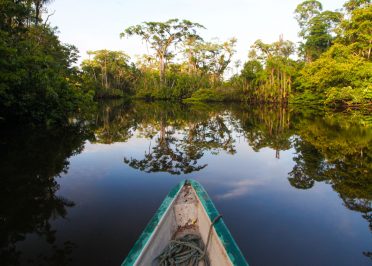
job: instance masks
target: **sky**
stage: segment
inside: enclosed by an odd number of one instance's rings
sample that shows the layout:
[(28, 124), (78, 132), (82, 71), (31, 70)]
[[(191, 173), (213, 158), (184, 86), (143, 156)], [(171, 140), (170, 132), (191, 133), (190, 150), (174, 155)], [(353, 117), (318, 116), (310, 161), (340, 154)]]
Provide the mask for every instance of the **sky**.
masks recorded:
[[(235, 36), (238, 40), (236, 49), (237, 51), (234, 60), (246, 61), (249, 48), (258, 38), (266, 42), (272, 42), (277, 40), (281, 34), (287, 39), (295, 42), (299, 41), (297, 34), (299, 30), (297, 23), (294, 18), (294, 10), (301, 0), (262, 0), (258, 1), (250, 0), (160, 0), (153, 1), (146, 0), (54, 0), (48, 7), (49, 13), (56, 12), (49, 19), (51, 26), (58, 26), (61, 42), (73, 44), (78, 48), (83, 59), (87, 57), (86, 51), (104, 49), (124, 51), (132, 57), (136, 55), (147, 53), (146, 45), (140, 39), (135, 37), (120, 39), (119, 35), (125, 28), (146, 21), (165, 21), (171, 18), (187, 19), (204, 25), (207, 29), (200, 32), (201, 36), (207, 41), (217, 37), (221, 42)], [(341, 8), (345, 0), (323, 0), (323, 10), (333, 10)]]

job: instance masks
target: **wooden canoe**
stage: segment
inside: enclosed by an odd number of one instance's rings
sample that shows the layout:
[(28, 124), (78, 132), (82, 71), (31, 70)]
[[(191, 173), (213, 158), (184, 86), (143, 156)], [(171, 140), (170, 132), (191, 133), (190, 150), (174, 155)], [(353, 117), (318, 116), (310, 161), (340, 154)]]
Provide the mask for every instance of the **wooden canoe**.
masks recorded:
[[(156, 265), (155, 260), (168, 244), (170, 240), (178, 237), (178, 235), (191, 232), (198, 234), (204, 243), (208, 243), (205, 249), (211, 266), (222, 265), (236, 265), (243, 266), (248, 264), (222, 219), (215, 220), (220, 215), (213, 203), (204, 189), (199, 183), (193, 180), (186, 180), (181, 182), (171, 190), (135, 244), (122, 264), (123, 266), (136, 265)], [(210, 238), (208, 242), (208, 234)]]

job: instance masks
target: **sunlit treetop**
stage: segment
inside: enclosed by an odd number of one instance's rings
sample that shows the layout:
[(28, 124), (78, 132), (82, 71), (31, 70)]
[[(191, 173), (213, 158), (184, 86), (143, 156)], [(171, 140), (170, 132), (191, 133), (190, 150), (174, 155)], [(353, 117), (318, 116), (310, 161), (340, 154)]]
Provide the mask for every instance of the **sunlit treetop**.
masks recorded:
[(171, 19), (165, 22), (146, 22), (126, 28), (120, 35), (121, 38), (128, 36), (136, 35), (140, 37), (149, 44), (152, 49), (155, 50), (156, 56), (159, 60), (159, 66), (160, 76), (162, 80), (164, 75), (165, 69), (165, 60), (168, 58), (173, 56), (169, 49), (171, 45), (176, 45), (180, 42), (184, 41), (188, 38), (193, 37), (198, 39), (201, 38), (197, 33), (197, 29), (204, 28), (204, 26), (198, 23), (195, 23), (188, 20)]

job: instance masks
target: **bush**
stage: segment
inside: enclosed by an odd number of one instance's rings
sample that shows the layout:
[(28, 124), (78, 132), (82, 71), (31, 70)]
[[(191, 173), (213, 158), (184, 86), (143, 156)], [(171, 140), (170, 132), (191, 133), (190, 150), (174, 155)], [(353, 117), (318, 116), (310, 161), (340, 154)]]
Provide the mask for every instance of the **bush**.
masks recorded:
[(244, 98), (242, 96), (242, 89), (241, 91), (235, 88), (229, 87), (216, 87), (218, 88), (200, 89), (193, 93), (191, 97), (184, 100), (184, 102), (220, 102), (239, 101), (243, 101)]
[(321, 95), (324, 99), (323, 103), (333, 105), (343, 105), (366, 104), (371, 103), (371, 99), (372, 89), (371, 85), (372, 81), (372, 62), (369, 61), (353, 52), (351, 48), (340, 44), (335, 44), (326, 52), (321, 55), (319, 59), (306, 65), (301, 72), (301, 74), (296, 81), (299, 85), (299, 90), (305, 91), (304, 95), (299, 97), (305, 100), (310, 93), (316, 95)]
[(354, 90), (351, 86), (340, 88), (332, 88), (327, 91), (325, 103), (327, 104), (336, 105), (348, 105), (346, 106), (365, 104), (370, 104), (372, 101), (372, 85), (370, 85), (364, 88), (356, 88)]

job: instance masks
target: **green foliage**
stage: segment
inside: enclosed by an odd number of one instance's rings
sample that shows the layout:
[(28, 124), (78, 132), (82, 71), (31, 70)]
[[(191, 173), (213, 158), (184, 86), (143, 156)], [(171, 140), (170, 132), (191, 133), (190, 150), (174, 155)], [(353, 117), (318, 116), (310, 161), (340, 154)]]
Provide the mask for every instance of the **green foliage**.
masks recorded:
[(199, 35), (197, 34), (196, 29), (200, 28), (204, 28), (204, 26), (200, 24), (192, 22), (188, 20), (171, 19), (165, 22), (147, 22), (127, 28), (120, 35), (120, 37), (131, 36), (135, 35), (139, 36), (150, 45), (151, 48), (155, 51), (155, 55), (159, 62), (159, 69), (160, 79), (162, 82), (165, 73), (166, 67), (166, 61), (173, 57), (173, 53), (169, 49), (172, 45), (176, 45), (192, 37), (193, 38), (200, 39)]
[(321, 3), (319, 1), (313, 0), (306, 0), (298, 5), (295, 10), (296, 17), (295, 15), (295, 17), (301, 28), (300, 36), (304, 36), (306, 33), (306, 26), (309, 20), (310, 20), (316, 16), (319, 15), (323, 8)]
[(151, 99), (157, 99), (180, 100), (190, 97), (194, 91), (201, 87), (210, 86), (210, 80), (206, 77), (195, 75), (190, 75), (186, 73), (180, 72), (167, 71), (164, 78), (164, 82), (161, 82), (157, 71), (150, 71), (146, 70), (138, 72), (140, 73), (136, 81), (134, 89), (135, 95), (136, 98)]
[(295, 12), (296, 16), (295, 17), (301, 29), (299, 36), (303, 38), (304, 42), (300, 46), (300, 51), (305, 60), (309, 62), (313, 61), (316, 59), (331, 46), (335, 36), (333, 34), (342, 17), (341, 13), (339, 12), (326, 11), (322, 12), (322, 6), (320, 2), (311, 0), (312, 1), (305, 1), (297, 6)]
[(185, 99), (183, 102), (189, 103), (198, 102), (229, 102), (233, 101), (237, 102), (242, 101), (241, 97), (243, 92), (233, 87), (225, 86), (226, 87), (222, 87), (210, 88), (209, 89), (203, 88), (198, 90), (193, 93), (190, 98)]
[(259, 62), (261, 61), (253, 59), (251, 60), (250, 60), (245, 63), (241, 72), (241, 76), (246, 80), (250, 82), (250, 86), (253, 87), (257, 86), (258, 85), (257, 82), (259, 80), (259, 76), (260, 74), (263, 70), (263, 65)]
[(281, 37), (279, 41), (269, 44), (264, 43), (260, 40), (257, 40), (252, 47), (252, 49), (249, 54), (250, 60), (245, 63), (240, 76), (243, 82), (243, 86), (245, 93), (249, 95), (248, 97), (250, 101), (259, 102), (287, 102), (292, 89), (292, 81), (297, 73), (298, 63), (289, 58), (294, 52), (294, 44), (289, 41), (284, 41)]
[(235, 52), (235, 47), (237, 40), (236, 38), (232, 38), (227, 41), (222, 43), (216, 42), (205, 42), (200, 39), (197, 40), (188, 38), (185, 43), (185, 51), (184, 49), (185, 56), (188, 60), (188, 73), (203, 75), (209, 75), (214, 82), (220, 81), (225, 71), (230, 63)]
[(317, 98), (324, 99), (324, 103), (328, 105), (342, 105), (346, 106), (365, 105), (371, 104), (372, 100), (372, 63), (370, 59), (371, 48), (372, 8), (369, 1), (350, 1), (345, 4), (349, 16), (341, 22), (335, 43), (325, 52), (320, 55), (318, 59), (305, 65), (296, 81), (298, 85), (297, 91), (315, 94)]
[(309, 90), (305, 90), (304, 92), (300, 93), (292, 94), (290, 99), (289, 100), (289, 101), (291, 104), (308, 105), (322, 106), (325, 100), (323, 95), (315, 93)]
[(337, 103), (337, 102), (345, 104), (367, 103), (371, 102), (372, 63), (359, 56), (354, 54), (350, 48), (339, 44), (333, 46), (316, 61), (305, 66), (301, 73), (302, 74), (298, 79), (301, 89), (310, 90), (314, 93), (325, 95), (326, 99), (325, 103)]
[(92, 97), (100, 98), (107, 97), (115, 98), (133, 96), (137, 98), (198, 101), (244, 101), (257, 102), (340, 105), (350, 106), (371, 104), (372, 65), (370, 59), (371, 49), (372, 7), (369, 0), (351, 0), (345, 3), (345, 13), (322, 10), (322, 4), (314, 0), (307, 0), (297, 6), (295, 16), (301, 28), (299, 35), (304, 40), (299, 49), (301, 60), (295, 61), (292, 57), (297, 49), (293, 43), (280, 37), (278, 41), (269, 44), (258, 40), (252, 45), (248, 60), (244, 65), (241, 73), (225, 81), (224, 77), (233, 57), (237, 40), (233, 38), (224, 42), (214, 41), (204, 41), (197, 31), (204, 26), (187, 20), (171, 19), (164, 22), (147, 22), (126, 28), (120, 35), (122, 37), (138, 35), (147, 43), (154, 53), (141, 57), (135, 65), (123, 51), (100, 50), (89, 52), (89, 59), (82, 61), (81, 70), (74, 66), (77, 60), (77, 50), (74, 46), (61, 44), (52, 28), (42, 21), (41, 14), (49, 1), (15, 1), (5, 0), (0, 3), (0, 104), (1, 118), (30, 120), (39, 123), (62, 123), (75, 114), (91, 106)]
[[(187, 99), (187, 101), (239, 101), (304, 104), (309, 105), (323, 104), (330, 105), (364, 105), (370, 103), (371, 63), (369, 59), (371, 48), (370, 37), (371, 19), (371, 7), (368, 1), (355, 1), (345, 4), (349, 16), (343, 19), (341, 12), (323, 11), (321, 2), (310, 0), (298, 5), (295, 12), (301, 30), (299, 34), (304, 40), (298, 49), (304, 60), (295, 61), (291, 58), (296, 50), (295, 44), (280, 37), (278, 41), (270, 44), (257, 40), (249, 53), (249, 59), (244, 65), (240, 75), (235, 75), (228, 81), (223, 81), (223, 75), (231, 62), (236, 42), (234, 38), (226, 42), (206, 42), (197, 34), (196, 29), (203, 27), (199, 24), (175, 19), (164, 22), (148, 22), (127, 28), (120, 36), (140, 35), (155, 52), (155, 56), (144, 56), (128, 71), (132, 77), (126, 77), (134, 87), (131, 91), (137, 98), (178, 100)], [(97, 69), (87, 74), (95, 77), (101, 68), (101, 87), (108, 87), (106, 60)], [(171, 44), (180, 45), (185, 60), (178, 63), (173, 62), (177, 51), (171, 49)], [(179, 25), (187, 23), (184, 29)], [(121, 67), (125, 73), (126, 64)]]
[(346, 2), (345, 6), (349, 12), (348, 15), (350, 18), (342, 22), (341, 26), (343, 33), (339, 36), (338, 41), (344, 45), (346, 45), (354, 52), (368, 60), (371, 58), (372, 42), (372, 5), (370, 4), (370, 0), (367, 1), (363, 0), (353, 1)]
[(167, 98), (168, 97), (172, 99), (177, 99), (179, 100), (187, 98), (191, 96), (193, 92), (194, 92), (200, 88), (205, 86), (209, 86), (210, 82), (209, 82), (208, 78), (195, 75), (190, 75), (186, 73), (173, 73), (171, 72), (166, 74), (166, 86), (162, 89), (163, 97)]
[(11, 1), (7, 0), (0, 3), (0, 63), (0, 114), (8, 121), (30, 121), (36, 123), (66, 123), (68, 118), (80, 110), (82, 105), (90, 101), (92, 95), (81, 89), (77, 70), (73, 65), (77, 59), (77, 51), (74, 46), (61, 44), (53, 29), (46, 25), (39, 25), (40, 19), (37, 9), (42, 5), (35, 6), (26, 1)]
[[(225, 71), (228, 67), (235, 52), (234, 48), (237, 40), (233, 38), (225, 42), (206, 42), (197, 34), (197, 29), (204, 28), (202, 25), (185, 20), (172, 19), (165, 22), (147, 22), (127, 28), (120, 36), (122, 37), (136, 35), (140, 36), (150, 47), (155, 52), (153, 56), (143, 56), (137, 63), (137, 68), (136, 79), (134, 83), (134, 93), (136, 98), (157, 99), (164, 99), (181, 100), (190, 97), (194, 92), (200, 88), (217, 87), (221, 82)], [(173, 63), (172, 60), (176, 55), (176, 47), (179, 48), (180, 46), (186, 61), (179, 63)]]
[(122, 97), (126, 94), (132, 94), (133, 84), (137, 77), (137, 70), (134, 65), (129, 64), (130, 57), (121, 51), (97, 50), (99, 51), (88, 51), (89, 56), (93, 55), (93, 59), (84, 60), (81, 65), (82, 71), (83, 71), (82, 76), (83, 83), (85, 87), (95, 89), (96, 98), (109, 98)]
[(345, 18), (341, 12), (323, 11), (321, 2), (313, 0), (307, 0), (297, 6), (295, 14), (301, 30), (298, 35), (304, 39), (299, 48), (299, 54), (303, 61), (294, 61), (289, 57), (294, 51), (294, 45), (288, 41), (280, 40), (272, 44), (266, 44), (260, 40), (256, 41), (249, 54), (249, 60), (245, 63), (240, 75), (241, 83), (236, 83), (244, 88), (244, 93), (250, 101), (261, 102), (290, 102), (296, 104), (314, 105), (351, 106), (371, 105), (372, 64), (370, 58), (372, 47), (371, 39), (372, 19), (372, 7), (369, 0), (352, 0), (345, 3), (346, 13)]
[(336, 104), (340, 103), (346, 105), (367, 104), (371, 102), (372, 100), (372, 85), (370, 84), (366, 86), (368, 87), (362, 88), (356, 88), (354, 89), (350, 86), (342, 88), (332, 88), (327, 91), (325, 103), (328, 104)]
[(202, 102), (222, 102), (224, 99), (222, 94), (218, 92), (214, 89), (200, 89), (193, 93), (191, 97), (183, 101), (188, 103), (201, 101)]

